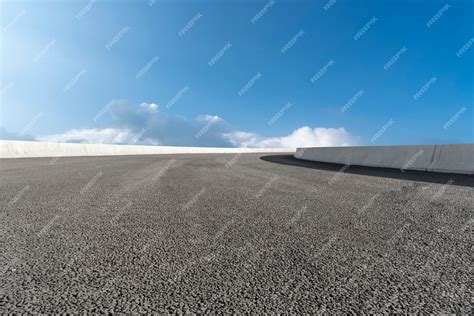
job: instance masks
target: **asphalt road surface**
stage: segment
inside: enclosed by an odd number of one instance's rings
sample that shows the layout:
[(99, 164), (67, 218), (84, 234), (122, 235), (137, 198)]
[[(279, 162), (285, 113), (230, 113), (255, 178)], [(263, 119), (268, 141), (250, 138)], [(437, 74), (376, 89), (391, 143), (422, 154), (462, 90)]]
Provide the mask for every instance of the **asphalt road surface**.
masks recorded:
[(397, 312), (472, 313), (473, 187), (474, 177), (342, 166), (298, 161), (287, 155), (252, 154), (202, 155), (117, 156), (113, 157), (9, 159), (0, 160), (1, 192), (1, 231), (0, 312), (54, 313), (61, 312), (191, 312), (200, 313), (213, 312), (366, 313)]

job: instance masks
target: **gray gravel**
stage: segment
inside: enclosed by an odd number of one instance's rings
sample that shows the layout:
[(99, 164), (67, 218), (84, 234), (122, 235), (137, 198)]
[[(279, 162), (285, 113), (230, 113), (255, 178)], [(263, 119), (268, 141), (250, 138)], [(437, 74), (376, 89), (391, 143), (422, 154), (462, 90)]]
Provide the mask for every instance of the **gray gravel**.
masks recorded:
[(113, 312), (207, 312), (372, 313), (393, 312), (472, 313), (473, 188), (474, 178), (465, 176), (415, 173), (299, 162), (288, 156), (250, 154), (236, 155), (179, 155), (14, 159), (0, 160), (1, 229), (0, 312), (54, 313)]

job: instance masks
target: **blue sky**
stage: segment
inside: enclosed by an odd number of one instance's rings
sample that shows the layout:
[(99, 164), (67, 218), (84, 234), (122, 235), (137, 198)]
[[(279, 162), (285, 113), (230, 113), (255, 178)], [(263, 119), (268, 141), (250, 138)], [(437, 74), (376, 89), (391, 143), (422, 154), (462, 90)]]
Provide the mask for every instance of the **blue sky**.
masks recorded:
[(440, 143), (473, 143), (473, 1), (344, 1), (340, 0), (282, 1), (158, 1), (87, 1), (5, 1), (1, 3), (1, 72), (0, 85), (2, 138), (79, 142), (131, 143), (200, 146), (285, 146), (394, 145)]

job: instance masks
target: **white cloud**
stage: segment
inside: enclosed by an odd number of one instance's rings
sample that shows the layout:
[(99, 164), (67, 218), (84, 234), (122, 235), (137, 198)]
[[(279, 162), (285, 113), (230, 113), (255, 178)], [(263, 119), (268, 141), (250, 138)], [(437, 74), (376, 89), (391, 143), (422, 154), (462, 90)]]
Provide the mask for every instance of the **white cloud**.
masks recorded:
[(41, 141), (62, 142), (96, 143), (111, 143), (120, 144), (133, 143), (136, 135), (129, 129), (107, 128), (103, 129), (74, 129), (67, 131), (63, 133), (39, 137), (36, 138)]
[(158, 109), (158, 105), (154, 103), (141, 103), (140, 105), (140, 109), (142, 109), (144, 111), (151, 113), (156, 113)]
[(285, 148), (308, 147), (324, 147), (357, 145), (359, 142), (359, 138), (351, 135), (343, 128), (311, 128), (306, 126), (294, 130), (290, 135), (281, 137), (262, 137), (257, 134), (239, 131), (226, 134), (225, 136), (235, 147), (278, 147)]
[(298, 147), (343, 146), (355, 145), (359, 143), (359, 139), (353, 136), (343, 128), (318, 128), (302, 127), (295, 130), (287, 136), (275, 137), (264, 137), (255, 133), (243, 131), (237, 131), (233, 128), (222, 118), (216, 115), (201, 115), (191, 119), (159, 112), (157, 103), (142, 103), (138, 106), (122, 100), (116, 102), (107, 110), (112, 119), (102, 128), (92, 128), (74, 129), (58, 134), (36, 137), (40, 141), (97, 143), (140, 144), (186, 146), (237, 147), (277, 147), (294, 148)]
[[(233, 146), (228, 140), (224, 138), (223, 134), (233, 131), (223, 119), (216, 115), (203, 115), (190, 119), (157, 111), (159, 107), (156, 103), (143, 103), (135, 105), (123, 100), (118, 100), (110, 105), (107, 111), (111, 118), (102, 120), (103, 128), (92, 128), (74, 129), (57, 134), (38, 137), (37, 139), (44, 141), (65, 142), (106, 143), (133, 144), (153, 144), (183, 146), (206, 146), (229, 147)], [(198, 133), (203, 134), (198, 138), (194, 137)]]
[(215, 123), (219, 121), (223, 121), (223, 119), (218, 116), (214, 115), (201, 115), (197, 117), (197, 120), (200, 121), (204, 122)]
[(234, 147), (245, 147), (241, 145), (244, 143), (253, 142), (254, 142), (262, 138), (257, 135), (258, 134), (248, 132), (240, 131), (224, 134), (224, 137), (230, 141)]

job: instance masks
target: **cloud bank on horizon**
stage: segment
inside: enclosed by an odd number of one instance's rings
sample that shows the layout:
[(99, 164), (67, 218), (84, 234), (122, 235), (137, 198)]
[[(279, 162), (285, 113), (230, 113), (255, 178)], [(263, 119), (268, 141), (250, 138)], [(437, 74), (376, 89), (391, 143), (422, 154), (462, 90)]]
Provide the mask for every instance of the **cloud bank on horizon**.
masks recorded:
[(34, 138), (40, 141), (86, 143), (127, 144), (162, 145), (169, 146), (200, 146), (223, 147), (285, 148), (335, 146), (348, 146), (360, 144), (360, 138), (352, 135), (344, 128), (329, 128), (319, 127), (313, 128), (306, 126), (298, 128), (288, 135), (276, 137), (267, 137), (251, 132), (237, 130), (222, 118), (216, 115), (201, 115), (191, 119), (158, 111), (160, 107), (155, 103), (142, 103), (137, 106), (122, 100), (113, 102), (107, 110), (111, 119), (107, 126), (73, 129), (57, 134), (39, 136)]

